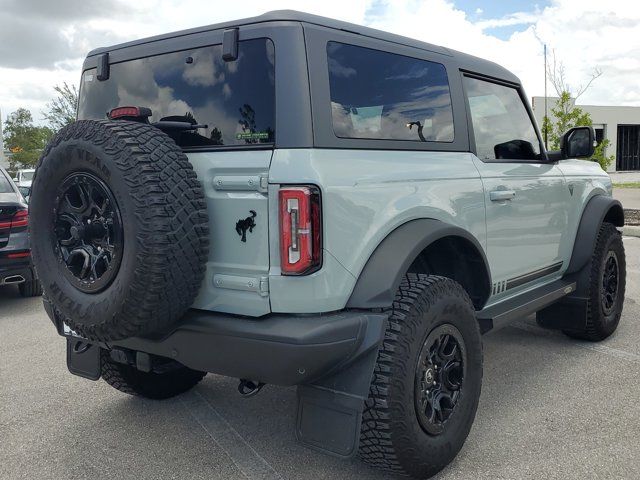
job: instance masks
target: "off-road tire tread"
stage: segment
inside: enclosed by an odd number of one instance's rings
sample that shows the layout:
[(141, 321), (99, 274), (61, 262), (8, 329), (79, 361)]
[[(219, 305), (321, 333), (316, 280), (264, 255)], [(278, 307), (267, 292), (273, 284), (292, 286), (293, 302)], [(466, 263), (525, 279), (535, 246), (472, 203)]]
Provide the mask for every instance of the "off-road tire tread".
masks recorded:
[[(39, 161), (34, 178), (34, 186), (38, 181), (38, 172), (50, 151), (64, 142), (78, 138), (100, 147), (114, 160), (113, 166), (121, 171), (135, 205), (134, 212), (139, 231), (136, 241), (138, 250), (136, 274), (128, 292), (123, 295), (121, 306), (112, 317), (104, 322), (86, 325), (74, 318), (62, 317), (70, 327), (86, 338), (103, 341), (117, 340), (160, 330), (180, 318), (193, 302), (204, 278), (209, 249), (208, 217), (203, 189), (187, 157), (169, 136), (151, 125), (127, 121), (99, 121), (87, 120), (76, 122), (64, 128), (50, 141)], [(38, 252), (34, 251), (37, 263)]]
[[(621, 249), (624, 255), (624, 246), (621, 238), (621, 234), (613, 224), (604, 222), (601, 226), (597, 236), (596, 245), (590, 262), (589, 287), (589, 292), (587, 304), (587, 313), (585, 326), (583, 330), (563, 330), (563, 333), (572, 338), (588, 341), (595, 342), (601, 341), (609, 337), (611, 333), (604, 332), (599, 326), (600, 308), (599, 282), (600, 280), (600, 265), (603, 257), (606, 253), (605, 248), (610, 237), (618, 237)], [(618, 295), (624, 297), (624, 291), (625, 283), (624, 281)], [(622, 308), (615, 314), (619, 317), (616, 322), (618, 322), (622, 312)], [(623, 270), (619, 275), (626, 275)]]
[[(391, 432), (395, 428), (395, 436), (402, 435), (402, 430), (408, 428), (405, 422), (399, 420), (400, 415), (393, 415), (392, 410), (396, 407), (389, 395), (392, 385), (396, 389), (402, 389), (403, 385), (392, 376), (393, 369), (413, 369), (415, 358), (409, 354), (409, 341), (419, 329), (421, 318), (420, 314), (438, 299), (444, 296), (458, 295), (466, 302), (470, 311), (474, 311), (473, 303), (461, 285), (449, 278), (419, 274), (407, 274), (403, 279), (390, 309), (386, 310), (388, 317), (388, 323), (375, 367), (368, 398), (365, 403), (362, 419), (359, 448), (359, 455), (362, 460), (371, 466), (400, 475), (413, 475), (399, 461), (397, 443), (392, 441)], [(431, 465), (433, 475), (445, 467), (447, 463)], [(413, 396), (413, 392), (404, 392), (400, 394)]]
[(197, 371), (185, 367), (166, 373), (161, 374), (142, 372), (130, 366), (115, 362), (111, 357), (108, 350), (101, 349), (101, 376), (112, 387), (122, 392), (130, 395), (159, 400), (173, 397), (189, 390), (196, 385), (206, 376), (206, 372)]

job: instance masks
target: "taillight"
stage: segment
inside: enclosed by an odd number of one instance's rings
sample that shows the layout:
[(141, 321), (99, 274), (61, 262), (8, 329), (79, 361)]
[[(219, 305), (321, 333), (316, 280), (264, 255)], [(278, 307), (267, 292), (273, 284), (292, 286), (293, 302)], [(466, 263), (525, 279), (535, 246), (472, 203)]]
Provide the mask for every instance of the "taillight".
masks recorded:
[(28, 224), (28, 210), (23, 209), (17, 211), (14, 215), (11, 221), (11, 228), (18, 227), (26, 227)]
[(14, 228), (22, 227), (26, 227), (28, 224), (28, 211), (25, 209), (17, 210), (10, 220), (0, 221), (0, 229)]
[(290, 187), (282, 187), (279, 192), (280, 242), (281, 271), (283, 275), (300, 275), (312, 273), (320, 268), (322, 261), (322, 252), (321, 212), (320, 193), (318, 188), (313, 186), (292, 186)]
[(144, 120), (152, 115), (152, 111), (148, 108), (144, 107), (122, 106), (124, 107), (118, 107), (113, 109), (107, 113), (107, 117), (111, 120), (122, 118), (140, 120)]

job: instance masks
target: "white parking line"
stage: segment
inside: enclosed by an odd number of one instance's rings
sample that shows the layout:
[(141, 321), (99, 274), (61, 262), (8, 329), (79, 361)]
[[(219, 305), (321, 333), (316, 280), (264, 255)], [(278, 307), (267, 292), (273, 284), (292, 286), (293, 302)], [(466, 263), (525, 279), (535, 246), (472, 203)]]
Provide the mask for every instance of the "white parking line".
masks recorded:
[[(628, 362), (636, 363), (640, 363), (640, 355), (629, 352), (611, 347), (601, 344), (582, 342), (574, 342), (572, 345), (589, 350), (612, 356)], [(514, 328), (532, 333), (543, 336), (552, 337), (556, 335), (553, 331), (543, 329), (526, 323), (518, 322), (511, 325)]]
[(220, 446), (229, 456), (241, 473), (250, 480), (258, 479), (263, 480), (282, 480), (282, 476), (250, 445), (244, 439), (218, 412), (201, 394), (194, 390), (179, 397), (182, 404), (187, 411), (198, 423), (214, 442)]

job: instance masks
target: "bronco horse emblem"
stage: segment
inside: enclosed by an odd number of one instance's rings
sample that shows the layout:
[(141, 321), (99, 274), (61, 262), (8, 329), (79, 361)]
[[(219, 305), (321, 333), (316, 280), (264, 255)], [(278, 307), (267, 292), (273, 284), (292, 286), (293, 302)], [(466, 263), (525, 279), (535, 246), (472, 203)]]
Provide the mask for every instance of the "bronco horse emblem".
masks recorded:
[(236, 231), (241, 237), (241, 241), (246, 243), (246, 235), (247, 229), (251, 233), (256, 225), (254, 219), (257, 215), (254, 210), (250, 210), (250, 216), (244, 219), (238, 220), (235, 227)]

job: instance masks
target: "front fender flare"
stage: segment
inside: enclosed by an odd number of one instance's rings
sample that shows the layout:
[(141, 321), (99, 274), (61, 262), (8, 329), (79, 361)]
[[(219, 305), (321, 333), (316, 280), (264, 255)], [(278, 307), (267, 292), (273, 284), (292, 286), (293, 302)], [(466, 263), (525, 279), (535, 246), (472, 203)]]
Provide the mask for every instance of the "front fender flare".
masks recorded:
[(416, 219), (408, 222), (400, 226), (393, 231), (380, 243), (367, 262), (358, 279), (347, 305), (348, 308), (383, 308), (391, 305), (401, 280), (413, 262), (424, 249), (434, 242), (445, 237), (460, 237), (473, 244), (483, 259), (487, 277), (486, 296), (488, 298), (491, 283), (489, 266), (483, 249), (478, 241), (472, 234), (461, 228), (435, 219)]
[(620, 202), (610, 197), (602, 195), (591, 197), (585, 207), (580, 222), (575, 239), (571, 259), (566, 274), (571, 274), (580, 271), (587, 263), (591, 257), (595, 248), (598, 233), (603, 222), (606, 219), (618, 227), (624, 226), (624, 212)]

